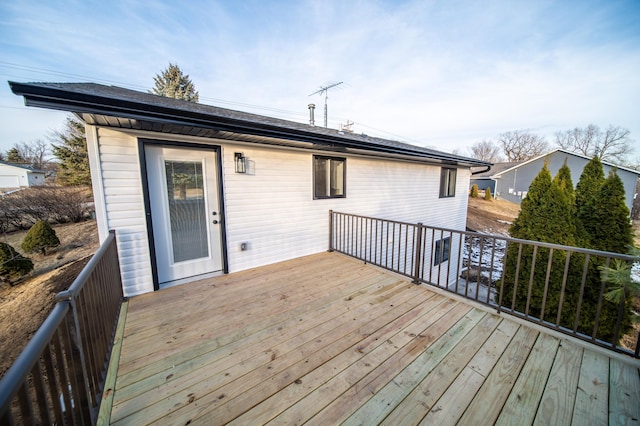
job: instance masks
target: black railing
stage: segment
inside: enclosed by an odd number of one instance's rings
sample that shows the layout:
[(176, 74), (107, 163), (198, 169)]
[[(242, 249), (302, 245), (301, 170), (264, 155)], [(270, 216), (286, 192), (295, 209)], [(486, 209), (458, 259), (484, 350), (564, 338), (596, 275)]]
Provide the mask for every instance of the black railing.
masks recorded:
[[(606, 297), (610, 285), (601, 280), (600, 268), (613, 266), (615, 260), (627, 265), (640, 263), (639, 258), (626, 255), (476, 233), (335, 212), (330, 211), (330, 249), (412, 278), (415, 283), (426, 283), (518, 317), (613, 350), (639, 358), (640, 335), (634, 335), (631, 328), (631, 297), (627, 296), (614, 303)], [(620, 342), (624, 333), (626, 337), (624, 347)]]
[(70, 287), (56, 296), (57, 302), (52, 311), (0, 382), (0, 424), (95, 424), (115, 330), (123, 297), (115, 236), (113, 230)]

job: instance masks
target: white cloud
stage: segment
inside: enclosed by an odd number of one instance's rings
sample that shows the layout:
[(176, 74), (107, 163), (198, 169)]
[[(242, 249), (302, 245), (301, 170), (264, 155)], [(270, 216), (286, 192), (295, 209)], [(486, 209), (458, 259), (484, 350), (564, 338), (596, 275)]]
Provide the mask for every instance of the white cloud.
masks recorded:
[[(551, 135), (556, 130), (595, 123), (603, 127), (612, 124), (629, 128), (637, 139), (640, 131), (636, 108), (640, 100), (640, 80), (636, 76), (640, 63), (640, 34), (631, 18), (635, 3), (584, 5), (580, 2), (515, 4), (498, 1), (480, 2), (462, 1), (441, 3), (424, 1), (384, 2), (309, 1), (292, 2), (191, 2), (177, 6), (172, 2), (139, 3), (132, 1), (96, 2), (27, 2), (1, 5), (0, 35), (5, 41), (0, 45), (3, 61), (53, 70), (101, 81), (115, 82), (144, 90), (153, 85), (153, 76), (174, 61), (194, 80), (202, 100), (226, 100), (232, 103), (212, 102), (229, 108), (250, 109), (246, 104), (263, 106), (255, 112), (307, 122), (307, 103), (317, 103), (316, 122), (321, 123), (324, 97), (308, 95), (324, 84), (344, 80), (344, 84), (329, 91), (330, 124), (334, 127), (348, 119), (356, 121), (356, 131), (436, 146), (444, 150), (458, 149), (507, 130), (528, 128)], [(18, 80), (51, 80), (74, 81), (80, 78), (6, 68), (0, 61), (0, 75), (19, 74)], [(0, 118), (0, 151), (15, 142), (12, 113)], [(0, 90), (0, 106), (10, 105), (9, 97), (8, 90)], [(43, 118), (34, 115), (31, 128)]]

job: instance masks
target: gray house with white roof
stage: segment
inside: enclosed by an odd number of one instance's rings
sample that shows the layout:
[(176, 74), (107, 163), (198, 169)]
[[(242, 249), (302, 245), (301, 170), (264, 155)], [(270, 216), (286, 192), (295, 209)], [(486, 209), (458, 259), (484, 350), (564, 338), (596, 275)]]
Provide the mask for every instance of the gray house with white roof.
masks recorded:
[[(553, 177), (566, 161), (571, 173), (573, 184), (577, 184), (584, 168), (591, 158), (561, 149), (557, 149), (527, 161), (516, 163), (499, 163), (493, 166), (491, 171), (473, 176), (471, 184), (479, 182), (480, 189), (485, 189), (480, 185), (490, 186), (495, 197), (519, 204), (526, 195), (533, 180), (547, 162), (550, 173)], [(640, 176), (640, 172), (602, 161), (605, 176), (614, 168), (624, 184), (627, 208), (631, 211), (635, 195), (636, 184)]]

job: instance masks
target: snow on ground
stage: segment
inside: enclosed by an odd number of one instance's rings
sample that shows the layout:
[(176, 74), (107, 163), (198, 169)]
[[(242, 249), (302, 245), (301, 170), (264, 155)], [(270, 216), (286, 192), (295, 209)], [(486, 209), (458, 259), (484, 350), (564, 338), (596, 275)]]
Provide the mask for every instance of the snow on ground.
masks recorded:
[[(497, 293), (496, 285), (503, 275), (503, 260), (506, 249), (506, 240), (496, 236), (479, 234), (475, 236), (466, 235), (463, 247), (462, 275), (457, 282), (452, 283), (447, 287), (451, 291), (462, 295), (466, 293), (467, 297), (476, 298), (476, 290), (479, 286), (478, 299), (483, 302), (487, 302), (487, 292), (490, 296), (489, 302), (495, 305)], [(640, 282), (640, 262), (635, 262), (631, 269), (631, 278), (636, 282)], [(479, 284), (477, 276), (478, 270), (480, 274)], [(468, 279), (464, 273), (470, 274)], [(493, 283), (489, 289), (488, 283)]]
[(497, 290), (494, 286), (489, 289), (487, 285), (483, 284), (479, 284), (476, 282), (468, 281), (464, 279), (460, 279), (456, 282), (452, 283), (447, 287), (449, 291), (471, 298), (476, 299), (476, 292), (479, 286), (479, 292), (477, 298), (478, 302), (487, 303), (487, 293), (489, 292), (490, 295), (488, 303), (493, 305), (497, 305)]
[(501, 278), (503, 269), (503, 260), (506, 249), (506, 241), (497, 237), (485, 235), (473, 237), (466, 235), (463, 249), (463, 265), (476, 269), (480, 268), (482, 276), (486, 277), (490, 282), (496, 282)]

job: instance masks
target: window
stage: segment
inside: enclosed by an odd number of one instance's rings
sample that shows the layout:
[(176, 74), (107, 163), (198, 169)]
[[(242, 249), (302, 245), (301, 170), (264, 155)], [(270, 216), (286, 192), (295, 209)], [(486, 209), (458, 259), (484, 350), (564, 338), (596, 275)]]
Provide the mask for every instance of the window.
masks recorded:
[(448, 261), (450, 256), (450, 243), (451, 237), (446, 237), (446, 238), (436, 241), (435, 245), (434, 262), (434, 266), (444, 262)]
[(346, 197), (346, 159), (342, 158), (325, 157), (319, 156), (313, 156), (314, 180), (314, 199), (338, 198), (342, 198)]
[(454, 197), (455, 195), (456, 178), (457, 170), (453, 168), (441, 168), (440, 193), (440, 198), (450, 197)]

